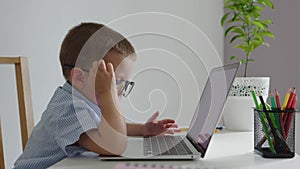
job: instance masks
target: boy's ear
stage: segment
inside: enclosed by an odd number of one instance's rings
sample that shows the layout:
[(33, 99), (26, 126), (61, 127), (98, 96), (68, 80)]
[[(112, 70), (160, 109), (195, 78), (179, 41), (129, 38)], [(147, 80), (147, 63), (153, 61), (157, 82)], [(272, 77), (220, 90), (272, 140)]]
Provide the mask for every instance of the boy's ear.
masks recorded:
[(72, 69), (71, 72), (72, 85), (74, 85), (79, 88), (80, 88), (84, 87), (85, 79), (84, 72), (80, 69), (75, 67), (75, 68)]

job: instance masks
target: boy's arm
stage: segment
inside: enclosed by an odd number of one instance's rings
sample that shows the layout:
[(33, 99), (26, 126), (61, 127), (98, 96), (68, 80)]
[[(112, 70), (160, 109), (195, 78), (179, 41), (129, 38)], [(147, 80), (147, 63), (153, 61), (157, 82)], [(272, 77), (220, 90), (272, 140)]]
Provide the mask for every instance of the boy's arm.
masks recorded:
[(127, 128), (127, 135), (130, 136), (144, 136), (144, 131), (143, 133), (144, 125), (145, 124), (138, 124), (128, 123), (126, 124)]
[(102, 115), (100, 124), (97, 129), (90, 130), (80, 136), (80, 138), (77, 143), (82, 146), (86, 149), (103, 155), (119, 155), (123, 153), (126, 149), (127, 143), (127, 133), (126, 124), (122, 114), (116, 89), (115, 84), (114, 70), (112, 64), (107, 64), (107, 70), (105, 64), (103, 60), (99, 64), (99, 69), (98, 64), (94, 64), (89, 73), (96, 71), (97, 73), (95, 82), (96, 88), (95, 88), (99, 106), (100, 106)]
[(145, 124), (135, 124), (127, 123), (127, 132), (128, 136), (151, 136), (167, 134), (174, 134), (174, 130), (170, 128), (177, 128), (178, 126), (173, 119), (169, 119), (157, 120), (158, 116), (159, 116), (159, 112), (158, 111), (152, 115), (147, 121)]

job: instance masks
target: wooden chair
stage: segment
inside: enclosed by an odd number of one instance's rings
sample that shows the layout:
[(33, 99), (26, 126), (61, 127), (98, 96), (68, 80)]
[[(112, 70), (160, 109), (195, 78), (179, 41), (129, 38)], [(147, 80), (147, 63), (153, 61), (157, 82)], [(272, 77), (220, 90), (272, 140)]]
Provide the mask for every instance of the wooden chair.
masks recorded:
[[(19, 107), (20, 125), (21, 131), (22, 145), (23, 151), (25, 147), (29, 136), (34, 126), (33, 115), (32, 106), (31, 91), (30, 86), (29, 75), (28, 62), (26, 57), (0, 57), (0, 64), (14, 64), (15, 66), (16, 83), (17, 88), (18, 102)], [(4, 163), (4, 156), (2, 139), (1, 126), (1, 120), (0, 123), (0, 169), (4, 169), (5, 168)], [(0, 121), (1, 119), (1, 113), (0, 115)]]

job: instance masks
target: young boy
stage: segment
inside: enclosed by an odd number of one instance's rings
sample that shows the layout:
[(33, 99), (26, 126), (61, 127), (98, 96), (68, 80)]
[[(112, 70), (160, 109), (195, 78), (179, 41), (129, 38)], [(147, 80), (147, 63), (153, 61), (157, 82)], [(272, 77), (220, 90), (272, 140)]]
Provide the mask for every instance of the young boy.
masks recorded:
[(82, 23), (69, 31), (62, 44), (60, 54), (60, 61), (62, 69), (66, 82), (62, 87), (58, 87), (49, 103), (40, 120), (33, 130), (23, 153), (14, 164), (16, 168), (46, 168), (67, 157), (79, 156), (120, 155), (125, 151), (127, 144), (127, 136), (152, 136), (166, 133), (171, 134), (174, 132), (168, 128), (178, 127), (172, 119), (166, 119), (158, 121), (159, 112), (157, 112), (144, 124), (132, 124), (126, 123), (121, 110), (119, 101), (123, 96), (127, 96), (130, 92), (135, 83), (128, 80), (133, 68), (136, 57), (134, 48), (123, 36), (111, 29), (103, 25), (95, 23)]

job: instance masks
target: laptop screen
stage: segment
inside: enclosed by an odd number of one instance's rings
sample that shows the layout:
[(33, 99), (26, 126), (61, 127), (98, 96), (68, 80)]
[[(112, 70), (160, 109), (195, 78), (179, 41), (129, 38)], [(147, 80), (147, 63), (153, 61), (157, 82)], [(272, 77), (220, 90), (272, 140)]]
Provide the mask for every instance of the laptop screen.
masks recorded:
[(214, 132), (216, 126), (221, 116), (222, 110), (231, 86), (236, 75), (240, 63), (233, 63), (235, 64), (226, 65), (222, 67), (214, 68), (210, 73), (199, 102), (197, 106), (188, 132), (187, 137), (192, 143), (199, 152), (201, 152), (203, 158), (205, 154), (209, 143)]

